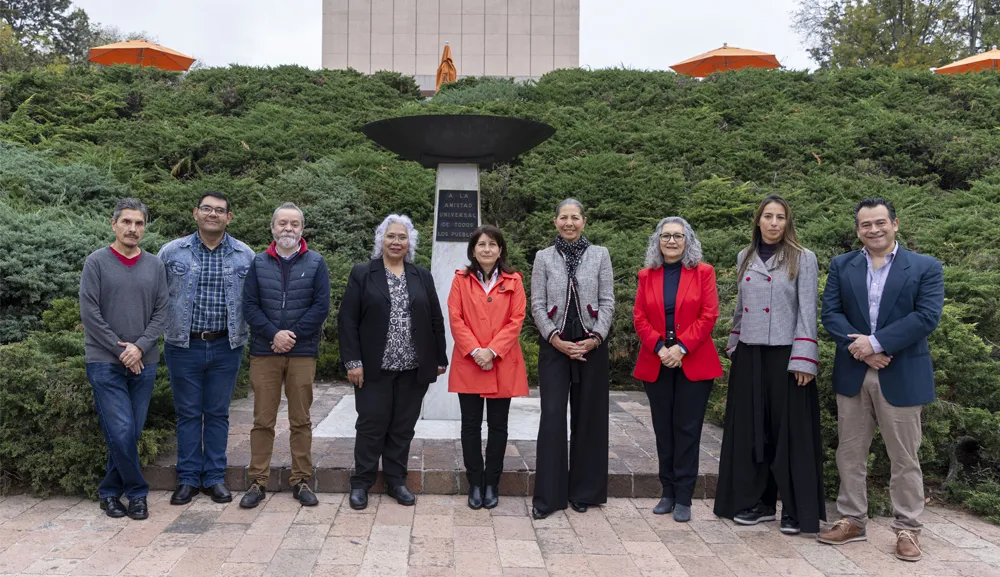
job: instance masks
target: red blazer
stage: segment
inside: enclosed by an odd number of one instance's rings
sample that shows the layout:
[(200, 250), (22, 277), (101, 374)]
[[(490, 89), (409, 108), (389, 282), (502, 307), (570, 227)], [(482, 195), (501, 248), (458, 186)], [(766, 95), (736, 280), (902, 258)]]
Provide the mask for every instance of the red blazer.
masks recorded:
[[(525, 364), (519, 338), (526, 312), (526, 297), (520, 273), (509, 274), (501, 272), (497, 282), (487, 295), (474, 276), (457, 271), (447, 301), (454, 346), (451, 362), (448, 388), (449, 392), (478, 394), (486, 398), (508, 398), (528, 395), (528, 383)], [(483, 371), (469, 354), (475, 349), (488, 347), (497, 354), (491, 370)]]
[[(709, 380), (721, 377), (723, 373), (717, 350), (711, 336), (719, 313), (715, 271), (711, 265), (700, 263), (693, 270), (682, 266), (675, 307), (676, 336), (688, 350), (682, 361), (683, 374), (691, 381)], [(663, 290), (663, 268), (639, 270), (638, 287), (633, 313), (635, 330), (642, 343), (633, 376), (645, 382), (653, 382), (657, 380), (662, 363), (654, 350), (657, 342), (666, 336)]]

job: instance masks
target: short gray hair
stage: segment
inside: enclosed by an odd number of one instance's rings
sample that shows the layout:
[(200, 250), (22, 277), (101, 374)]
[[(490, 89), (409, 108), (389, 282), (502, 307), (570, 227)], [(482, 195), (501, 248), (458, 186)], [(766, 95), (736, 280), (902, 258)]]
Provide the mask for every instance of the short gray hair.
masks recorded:
[(285, 202), (275, 209), (272, 215), (270, 226), (273, 227), (277, 217), (279, 211), (288, 209), (292, 210), (296, 210), (300, 215), (302, 227), (305, 228), (305, 223), (304, 214), (302, 210), (295, 204), (291, 202)]
[(660, 247), (660, 241), (659, 237), (663, 228), (667, 224), (680, 224), (683, 228), (685, 239), (685, 246), (681, 261), (686, 268), (693, 269), (702, 261), (702, 251), (701, 244), (689, 223), (681, 217), (673, 216), (662, 219), (657, 225), (649, 239), (645, 261), (645, 267), (653, 269), (662, 267), (664, 263), (663, 257)]
[(564, 207), (572, 205), (578, 207), (580, 212), (581, 216), (585, 216), (585, 210), (584, 206), (580, 201), (573, 198), (568, 198), (557, 204), (555, 214), (557, 217), (561, 211)]
[(409, 242), (408, 246), (408, 250), (404, 258), (405, 262), (414, 262), (415, 254), (418, 241), (418, 233), (409, 217), (405, 215), (389, 214), (376, 229), (375, 233), (374, 246), (371, 259), (377, 259), (383, 257), (383, 245), (385, 232), (390, 225), (396, 223), (401, 224), (406, 228)]
[(140, 211), (143, 215), (144, 220), (148, 225), (149, 218), (147, 206), (136, 198), (130, 198), (132, 197), (118, 200), (114, 208), (112, 219), (113, 222), (117, 222), (121, 214), (125, 210), (133, 210)]

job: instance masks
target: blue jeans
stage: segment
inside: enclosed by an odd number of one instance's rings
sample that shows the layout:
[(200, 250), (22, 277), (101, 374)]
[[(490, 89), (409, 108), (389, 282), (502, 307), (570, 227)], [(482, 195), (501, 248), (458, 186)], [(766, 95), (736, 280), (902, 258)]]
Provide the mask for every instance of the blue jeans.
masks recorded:
[(129, 500), (148, 495), (149, 487), (142, 474), (137, 444), (144, 426), (155, 381), (157, 364), (146, 364), (140, 375), (133, 373), (118, 363), (99, 362), (86, 364), (87, 377), (92, 386), (96, 410), (108, 450), (107, 472), (98, 489), (99, 498), (124, 496)]
[(177, 441), (178, 459), (176, 469), (179, 484), (207, 487), (223, 482), (227, 463), (226, 452), (228, 439), (230, 403), (243, 356), (243, 346), (232, 349), (227, 338), (210, 341), (191, 339), (189, 349), (165, 343), (164, 356), (169, 373), (177, 420)]

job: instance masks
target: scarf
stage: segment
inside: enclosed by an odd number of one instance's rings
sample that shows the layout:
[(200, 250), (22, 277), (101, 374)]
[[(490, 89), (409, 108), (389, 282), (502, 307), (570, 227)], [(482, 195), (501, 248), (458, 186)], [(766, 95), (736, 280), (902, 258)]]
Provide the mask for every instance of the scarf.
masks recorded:
[(584, 253), (590, 245), (586, 237), (580, 237), (577, 241), (570, 243), (560, 236), (556, 238), (555, 246), (564, 258), (570, 283), (575, 285), (576, 278), (575, 276), (577, 268), (582, 259)]

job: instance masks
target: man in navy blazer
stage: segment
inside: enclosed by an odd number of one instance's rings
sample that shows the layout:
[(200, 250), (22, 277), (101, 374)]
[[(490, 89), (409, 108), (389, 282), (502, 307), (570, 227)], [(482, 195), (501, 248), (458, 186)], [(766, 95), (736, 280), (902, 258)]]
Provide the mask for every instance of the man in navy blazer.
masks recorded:
[(837, 545), (866, 539), (867, 503), (866, 485), (867, 457), (877, 424), (892, 464), (890, 491), (894, 515), (892, 526), (897, 535), (896, 558), (908, 561), (920, 560), (918, 537), (921, 525), (918, 519), (924, 504), (923, 482), (918, 455), (921, 438), (921, 408), (935, 399), (933, 371), (927, 337), (937, 326), (943, 309), (944, 289), (942, 266), (939, 260), (901, 248), (894, 238), (899, 226), (893, 205), (883, 198), (868, 198), (855, 207), (856, 231), (864, 247), (831, 260), (822, 306), (822, 323), (836, 343), (833, 384), (837, 397), (839, 442), (836, 459), (841, 481), (837, 506), (842, 519), (818, 535), (819, 542)]

